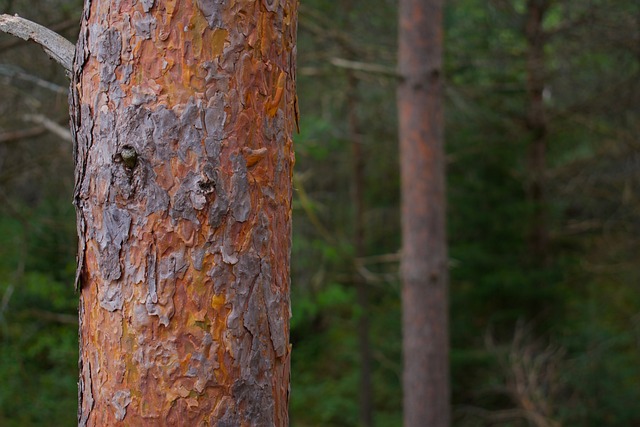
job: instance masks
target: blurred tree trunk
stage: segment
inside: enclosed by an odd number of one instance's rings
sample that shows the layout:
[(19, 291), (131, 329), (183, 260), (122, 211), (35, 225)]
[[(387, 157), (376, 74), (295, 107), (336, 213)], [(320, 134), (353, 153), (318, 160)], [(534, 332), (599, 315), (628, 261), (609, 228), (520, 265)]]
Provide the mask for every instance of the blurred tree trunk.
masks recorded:
[(402, 230), (403, 244), (401, 265), (402, 281), (404, 371), (403, 375), (404, 407), (404, 425), (408, 427), (418, 426), (443, 427), (450, 424), (450, 407), (448, 345), (448, 269), (445, 221), (445, 170), (442, 97), (443, 82), (442, 69), (442, 0), (400, 0), (399, 22), (399, 70), (401, 79), (398, 90), (399, 129), (402, 195)]
[(169, 425), (288, 426), (289, 364), (289, 268), (293, 153), (291, 135), (296, 122), (295, 101), (295, 48), (297, 5), (296, 0), (245, 2), (206, 0), (165, 1), (157, 0), (86, 0), (76, 53), (71, 98), (72, 129), (76, 139), (76, 193), (79, 238), (78, 283), (80, 290), (80, 341), (79, 424), (97, 426), (128, 425)]
[(526, 123), (531, 135), (531, 140), (528, 153), (528, 198), (533, 210), (529, 233), (529, 245), (533, 260), (535, 264), (544, 264), (547, 258), (548, 240), (548, 233), (546, 223), (545, 190), (545, 181), (546, 159), (548, 126), (545, 112), (543, 95), (545, 84), (545, 63), (544, 58), (545, 36), (543, 29), (543, 19), (549, 5), (547, 0), (528, 0), (527, 5), (525, 23), (525, 37), (528, 45), (526, 66), (527, 80), (527, 112)]
[[(365, 161), (362, 143), (362, 131), (358, 113), (358, 81), (351, 70), (348, 74), (348, 92), (347, 97), (348, 119), (348, 132), (351, 143), (352, 159), (352, 186), (354, 205), (354, 229), (353, 242), (355, 259), (354, 266), (358, 265), (358, 259), (366, 256), (365, 239), (365, 224), (364, 220), (365, 204), (364, 196), (365, 188)], [(360, 309), (357, 328), (360, 367), (359, 408), (360, 423), (362, 427), (373, 427), (373, 391), (371, 382), (372, 360), (370, 340), (368, 284), (360, 272), (356, 270), (353, 277), (357, 298), (357, 302)]]

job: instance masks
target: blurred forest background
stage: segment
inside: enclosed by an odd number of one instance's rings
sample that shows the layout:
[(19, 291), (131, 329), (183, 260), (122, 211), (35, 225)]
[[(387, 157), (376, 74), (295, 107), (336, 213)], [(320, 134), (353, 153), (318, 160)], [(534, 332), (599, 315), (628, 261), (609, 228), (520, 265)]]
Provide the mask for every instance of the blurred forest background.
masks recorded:
[[(446, 124), (451, 291), (451, 352), (454, 426), (640, 426), (640, 100), (640, 2), (634, 0), (447, 0), (445, 12)], [(399, 280), (399, 184), (395, 90), (397, 3), (391, 0), (303, 0), (300, 10), (298, 56), (301, 133), (297, 135), (294, 207), (291, 425), (296, 426), (358, 426), (363, 411), (371, 410), (376, 426), (401, 426), (401, 348)], [(73, 290), (76, 244), (71, 143), (67, 139), (67, 80), (61, 68), (35, 46), (1, 35), (0, 44), (0, 426), (75, 425), (77, 398), (77, 298)], [(14, 13), (52, 28), (75, 41), (82, 4), (80, 0), (0, 0), (0, 13)], [(363, 409), (359, 382), (364, 354), (371, 356), (372, 401)], [(358, 297), (357, 287), (365, 287), (366, 300)]]

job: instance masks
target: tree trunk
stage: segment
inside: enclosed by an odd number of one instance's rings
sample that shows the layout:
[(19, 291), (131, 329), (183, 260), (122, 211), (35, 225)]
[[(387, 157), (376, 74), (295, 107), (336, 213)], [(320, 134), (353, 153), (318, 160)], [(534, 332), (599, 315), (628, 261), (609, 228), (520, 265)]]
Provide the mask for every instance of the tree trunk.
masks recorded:
[[(355, 262), (354, 267), (358, 264), (357, 260), (366, 256), (365, 239), (365, 159), (363, 151), (362, 131), (358, 113), (358, 82), (353, 73), (349, 71), (348, 78), (347, 106), (348, 110), (348, 137), (351, 143), (352, 161), (352, 197), (354, 205), (353, 232), (353, 239)], [(353, 281), (356, 291), (357, 303), (360, 309), (357, 327), (360, 377), (359, 392), (359, 415), (361, 427), (372, 427), (374, 407), (372, 381), (372, 360), (370, 340), (368, 284), (360, 272), (356, 270), (353, 274)]]
[(450, 424), (450, 407), (448, 347), (448, 269), (445, 222), (445, 164), (443, 144), (442, 75), (442, 0), (400, 0), (399, 32), (399, 69), (401, 80), (398, 91), (399, 128), (402, 198), (402, 227), (403, 245), (401, 265), (402, 281), (404, 374), (403, 372), (404, 425), (408, 427), (419, 426), (444, 427)]
[(548, 233), (546, 224), (545, 185), (546, 158), (548, 126), (545, 112), (543, 95), (545, 83), (545, 71), (544, 50), (545, 42), (543, 28), (543, 21), (548, 5), (547, 0), (528, 0), (527, 5), (525, 28), (525, 35), (528, 47), (526, 67), (527, 77), (527, 114), (526, 123), (531, 135), (531, 140), (528, 152), (528, 198), (533, 210), (530, 224), (529, 237), (529, 246), (534, 264), (541, 265), (545, 263), (548, 258)]
[(76, 139), (76, 193), (79, 238), (78, 283), (80, 290), (80, 343), (79, 422), (80, 426), (147, 425), (288, 426), (290, 281), (289, 272), (293, 152), (291, 135), (296, 123), (295, 74), (296, 0), (231, 1), (227, 0), (86, 0), (76, 53), (71, 98), (72, 129)]

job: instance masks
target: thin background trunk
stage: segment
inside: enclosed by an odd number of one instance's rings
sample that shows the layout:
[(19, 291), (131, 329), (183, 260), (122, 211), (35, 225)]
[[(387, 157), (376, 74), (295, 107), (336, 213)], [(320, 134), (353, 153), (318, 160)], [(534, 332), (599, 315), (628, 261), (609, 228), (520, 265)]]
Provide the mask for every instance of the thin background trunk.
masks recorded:
[(208, 0), (160, 1), (148, 0), (86, 0), (76, 55), (71, 98), (72, 128), (76, 138), (76, 202), (80, 242), (78, 276), (80, 289), (80, 343), (79, 424), (96, 426), (131, 425), (224, 425), (287, 426), (289, 380), (289, 273), (291, 194), (293, 158), (291, 133), (295, 125), (295, 44), (297, 5), (295, 0), (243, 2)]
[[(347, 99), (348, 117), (348, 135), (351, 142), (352, 160), (352, 182), (354, 206), (354, 229), (353, 242), (355, 260), (366, 256), (365, 241), (365, 222), (364, 218), (365, 208), (365, 179), (364, 175), (365, 161), (363, 150), (362, 131), (358, 113), (358, 81), (351, 70), (348, 74), (348, 89)], [(372, 380), (372, 360), (370, 340), (368, 284), (363, 276), (356, 270), (353, 277), (356, 290), (358, 305), (361, 311), (358, 319), (357, 332), (360, 369), (359, 406), (360, 423), (364, 427), (373, 427), (373, 409), (374, 411)]]
[(404, 426), (409, 427), (444, 427), (450, 424), (450, 405), (448, 347), (448, 282), (445, 207), (445, 189), (442, 94), (443, 85), (442, 66), (442, 0), (401, 0), (399, 20), (399, 69), (401, 80), (398, 91), (399, 128), (402, 194), (402, 229), (403, 245), (401, 265), (402, 280), (404, 373), (403, 380)]
[(544, 55), (545, 37), (543, 30), (543, 20), (548, 7), (548, 0), (528, 0), (527, 5), (525, 28), (525, 36), (528, 46), (526, 63), (527, 79), (527, 116), (526, 123), (531, 135), (531, 140), (528, 153), (528, 197), (533, 209), (529, 233), (529, 246), (534, 264), (544, 264), (548, 258), (548, 232), (546, 223), (545, 180), (548, 125), (545, 111), (543, 95), (546, 75)]

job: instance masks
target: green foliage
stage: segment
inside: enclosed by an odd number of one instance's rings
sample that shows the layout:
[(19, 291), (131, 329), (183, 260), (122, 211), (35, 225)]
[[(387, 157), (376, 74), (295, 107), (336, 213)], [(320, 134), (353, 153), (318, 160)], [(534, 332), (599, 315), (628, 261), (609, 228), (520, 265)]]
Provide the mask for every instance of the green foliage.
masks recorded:
[[(6, 216), (0, 217), (0, 294), (2, 298), (2, 310), (0, 314), (0, 384), (0, 426), (34, 426), (49, 425), (54, 419), (56, 425), (74, 425), (77, 399), (77, 322), (77, 305), (67, 265), (72, 259), (64, 260), (60, 253), (70, 253), (65, 248), (74, 244), (71, 228), (57, 225), (62, 224), (72, 225), (73, 218), (52, 215), (46, 206), (41, 206), (41, 211), (31, 214), (28, 222), (21, 222)], [(24, 244), (24, 251), (18, 249)]]

